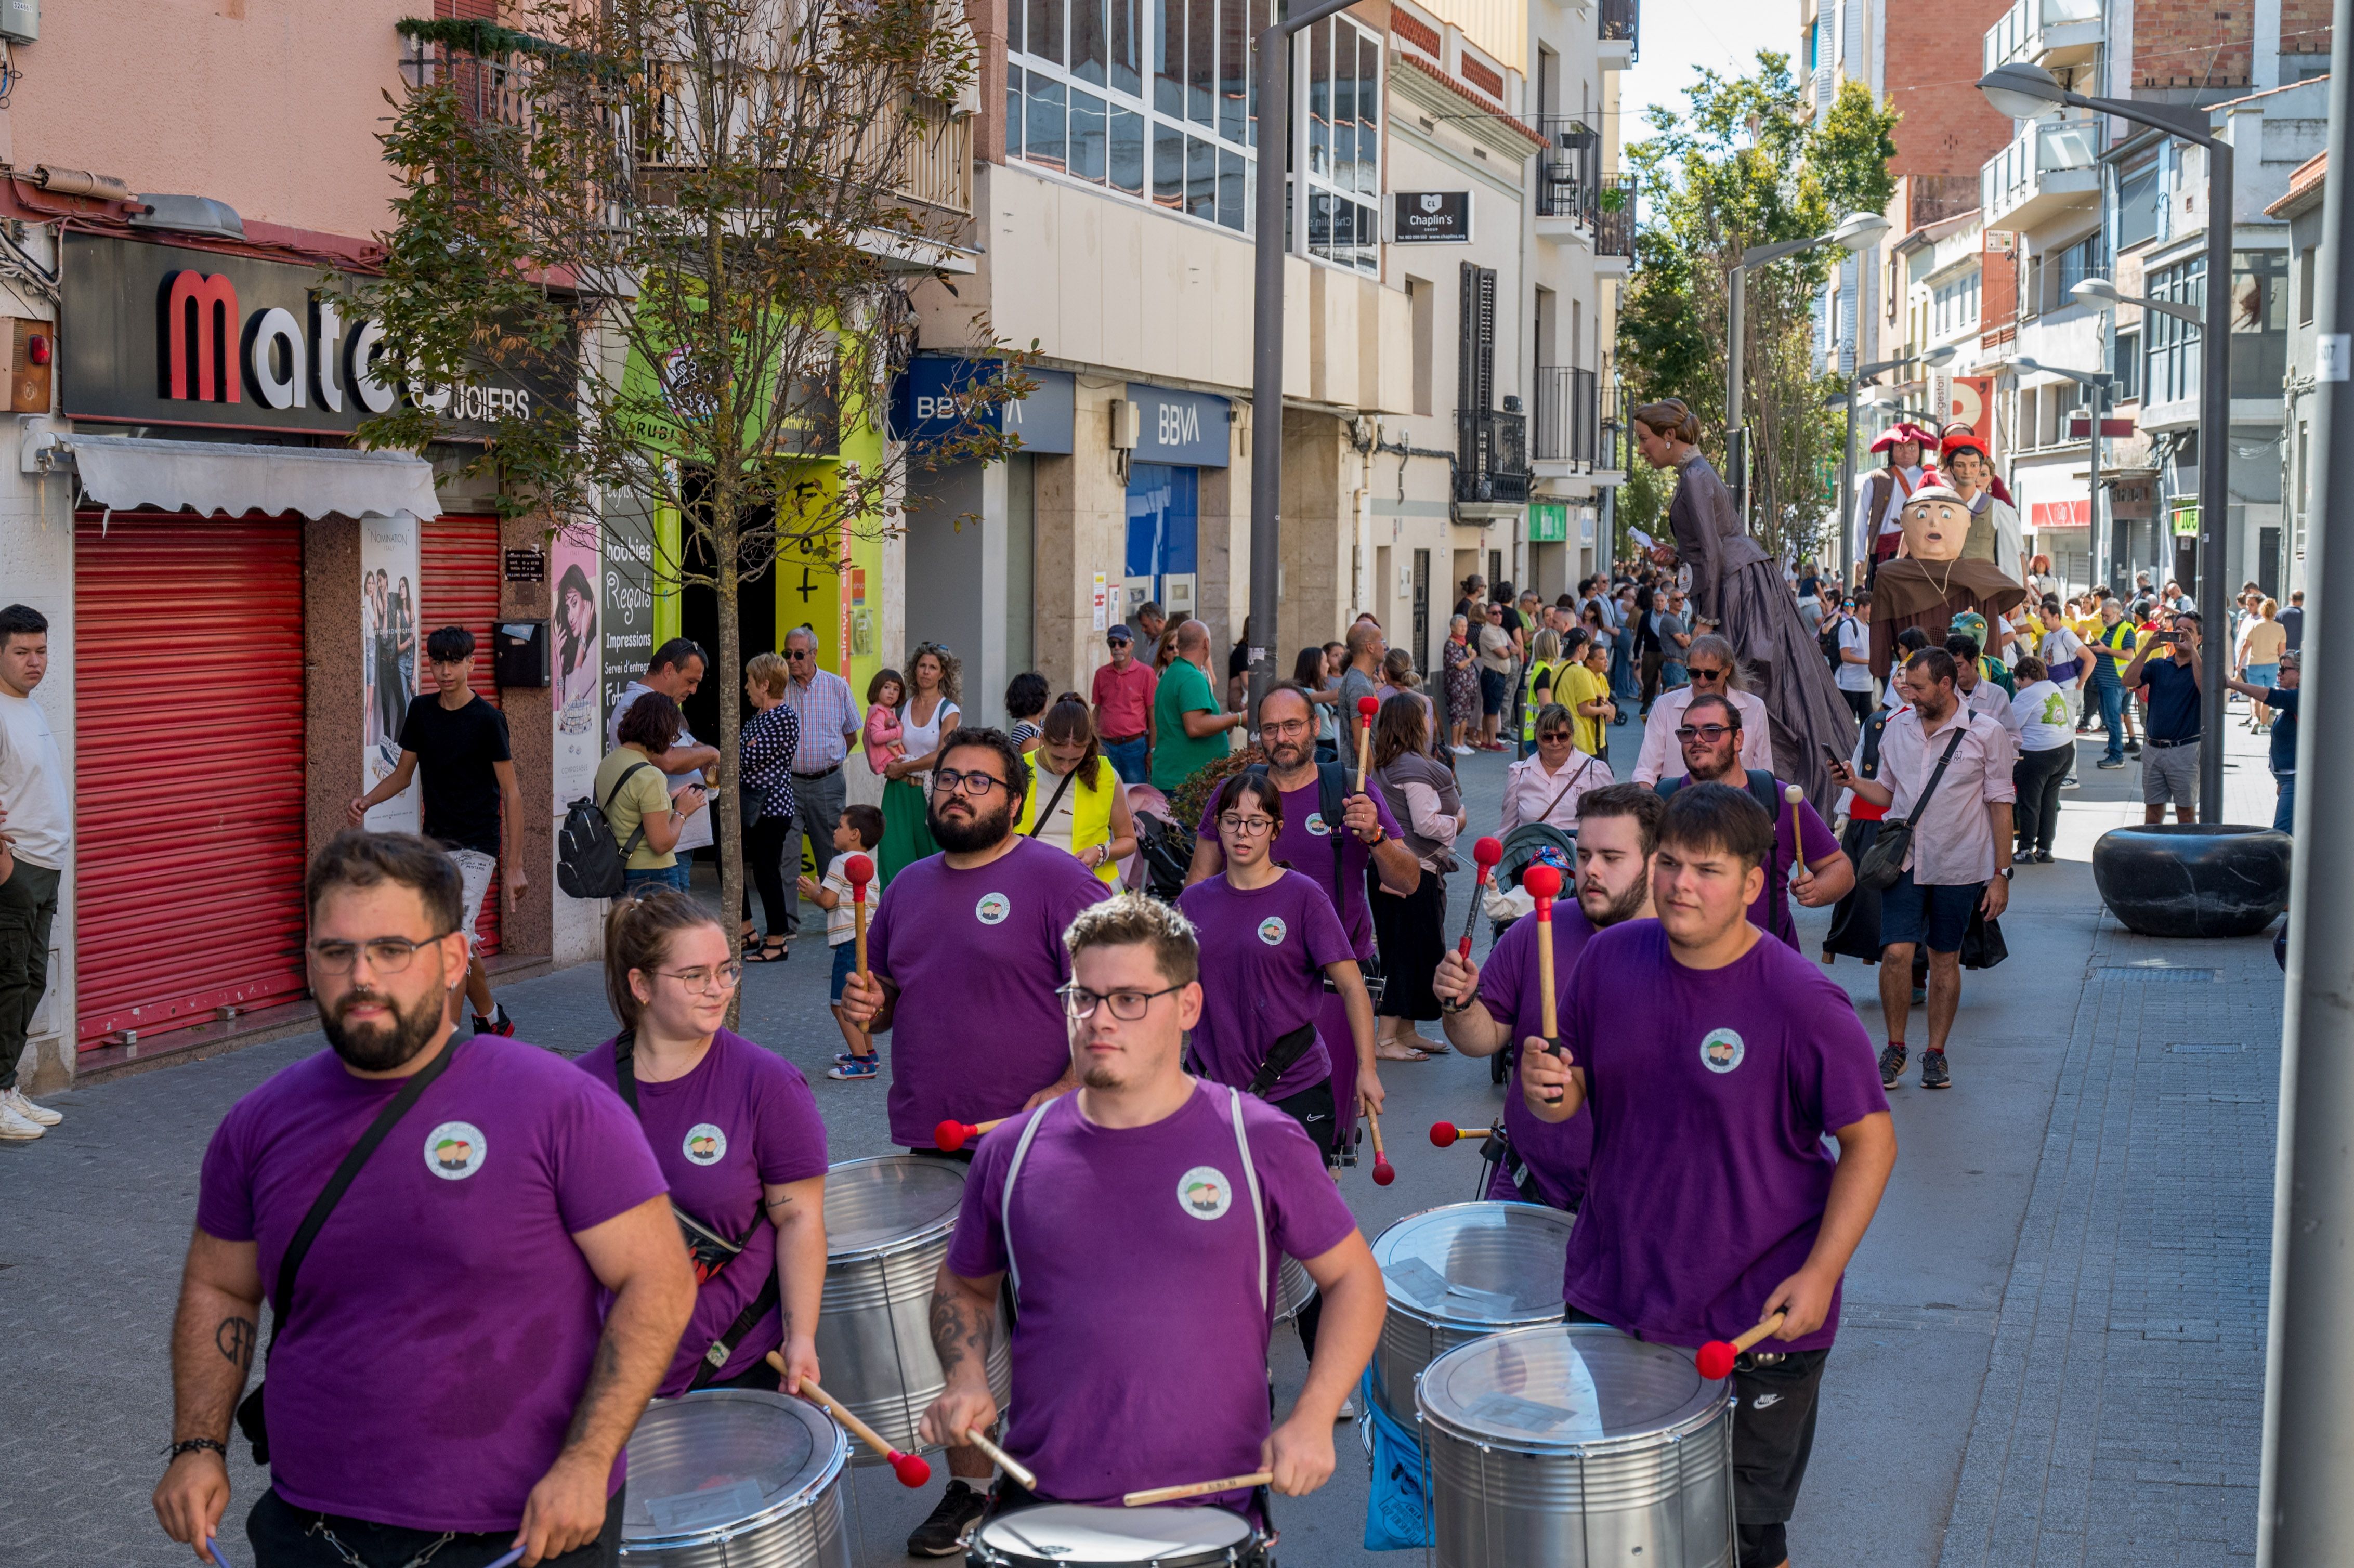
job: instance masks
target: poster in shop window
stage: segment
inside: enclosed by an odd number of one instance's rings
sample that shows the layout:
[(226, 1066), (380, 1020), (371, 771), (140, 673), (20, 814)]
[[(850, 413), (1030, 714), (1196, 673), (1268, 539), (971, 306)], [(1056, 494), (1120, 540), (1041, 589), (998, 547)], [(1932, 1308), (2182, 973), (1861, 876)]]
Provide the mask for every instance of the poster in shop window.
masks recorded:
[(600, 608), (598, 589), (599, 551), (591, 525), (583, 524), (555, 535), (546, 566), (552, 583), (553, 701), (555, 726), (552, 775), (555, 808), (559, 814), (569, 801), (591, 793), (602, 746)]
[[(391, 514), (369, 514), (361, 520), (360, 662), (362, 693), (363, 791), (372, 790), (397, 769), (400, 756), (399, 737), (408, 705), (419, 691), (419, 526), (414, 514), (402, 512)], [(413, 778), (408, 790), (369, 810), (365, 826), (377, 832), (418, 832), (419, 825), (419, 787)]]

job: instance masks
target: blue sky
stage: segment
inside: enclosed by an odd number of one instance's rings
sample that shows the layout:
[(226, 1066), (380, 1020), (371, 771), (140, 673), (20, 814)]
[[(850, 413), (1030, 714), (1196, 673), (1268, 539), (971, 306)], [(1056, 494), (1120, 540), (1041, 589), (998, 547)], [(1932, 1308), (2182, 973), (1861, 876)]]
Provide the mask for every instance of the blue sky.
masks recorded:
[(1704, 67), (1732, 75), (1748, 70), (1761, 47), (1793, 53), (1799, 39), (1796, 0), (1647, 0), (1641, 20), (1638, 62), (1621, 78), (1621, 144), (1644, 135), (1645, 110), (1654, 101), (1680, 109), (1695, 68)]

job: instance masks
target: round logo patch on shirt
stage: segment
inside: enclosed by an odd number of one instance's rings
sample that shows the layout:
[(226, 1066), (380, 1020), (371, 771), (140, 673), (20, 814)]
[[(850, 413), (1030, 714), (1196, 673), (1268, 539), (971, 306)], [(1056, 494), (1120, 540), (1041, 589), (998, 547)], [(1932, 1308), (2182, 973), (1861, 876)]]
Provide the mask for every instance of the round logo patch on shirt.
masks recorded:
[(1315, 836), (1329, 836), (1331, 831), (1321, 817), (1320, 811), (1312, 811), (1305, 820), (1305, 827), (1307, 832)]
[(1233, 1189), (1225, 1174), (1214, 1167), (1196, 1166), (1183, 1174), (1177, 1188), (1182, 1208), (1188, 1213), (1203, 1221), (1213, 1221), (1225, 1214), (1233, 1204)]
[(725, 1156), (728, 1143), (724, 1130), (716, 1125), (705, 1122), (697, 1124), (689, 1129), (683, 1142), (683, 1151), (686, 1159), (695, 1165), (706, 1167), (715, 1164)]
[(1288, 934), (1288, 927), (1285, 921), (1278, 916), (1270, 916), (1261, 922), (1257, 928), (1257, 936), (1264, 944), (1271, 947), (1281, 946)]
[(1701, 1042), (1702, 1064), (1711, 1071), (1721, 1075), (1731, 1072), (1739, 1066), (1745, 1054), (1744, 1043), (1737, 1033), (1730, 1029), (1721, 1028), (1709, 1032)]
[(1006, 895), (993, 892), (984, 895), (976, 906), (975, 917), (983, 925), (993, 926), (1002, 923), (1011, 914), (1011, 902)]
[(434, 1128), (426, 1138), (423, 1152), (428, 1170), (446, 1181), (459, 1181), (472, 1176), (481, 1169), (486, 1158), (486, 1139), (479, 1128), (466, 1121), (448, 1121)]

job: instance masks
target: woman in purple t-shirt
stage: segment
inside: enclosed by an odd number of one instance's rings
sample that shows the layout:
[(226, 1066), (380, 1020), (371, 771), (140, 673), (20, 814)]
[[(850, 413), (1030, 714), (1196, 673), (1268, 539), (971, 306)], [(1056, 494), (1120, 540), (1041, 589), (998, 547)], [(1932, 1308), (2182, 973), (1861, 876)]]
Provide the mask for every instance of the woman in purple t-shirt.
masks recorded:
[(794, 1383), (820, 1378), (813, 1338), (827, 1266), (824, 1220), (825, 1129), (806, 1081), (794, 1066), (722, 1025), (741, 970), (741, 958), (711, 912), (684, 894), (663, 889), (618, 905), (607, 927), (607, 993), (623, 1030), (580, 1059), (582, 1068), (616, 1087), (636, 1114), (670, 1190), (671, 1203), (695, 1260), (699, 1286), (695, 1309), (657, 1393), (665, 1397), (708, 1386), (780, 1387), (765, 1356), (780, 1349)]

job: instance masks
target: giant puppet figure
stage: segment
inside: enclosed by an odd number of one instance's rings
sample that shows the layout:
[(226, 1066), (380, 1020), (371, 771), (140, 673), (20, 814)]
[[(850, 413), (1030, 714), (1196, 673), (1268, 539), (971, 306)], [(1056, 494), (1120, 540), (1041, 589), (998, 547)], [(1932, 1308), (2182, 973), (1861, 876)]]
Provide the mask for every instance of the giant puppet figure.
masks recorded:
[(1776, 771), (1801, 786), (1827, 819), (1839, 792), (1823, 763), (1825, 746), (1846, 757), (1855, 744), (1855, 723), (1778, 567), (1747, 534), (1726, 484), (1696, 447), (1699, 422), (1681, 400), (1664, 399), (1635, 409), (1633, 432), (1638, 449), (1653, 468), (1676, 470), (1677, 484), (1669, 516), (1674, 545), (1656, 546), (1653, 556), (1663, 566), (1690, 565), (1692, 599), (1700, 616), (1714, 620), (1732, 645), (1770, 717)]
[(1886, 455), (1886, 465), (1867, 476), (1859, 502), (1855, 523), (1856, 560), (1868, 563), (1870, 572), (1876, 573), (1886, 560), (1896, 556), (1901, 535), (1901, 512), (1910, 498), (1923, 484), (1936, 482), (1935, 469), (1927, 465), (1937, 450), (1937, 438), (1928, 430), (1910, 421), (1901, 421), (1872, 443), (1871, 452)]
[(1932, 646), (1941, 646), (1956, 616), (1975, 610), (1991, 620), (2017, 608), (2026, 599), (2026, 589), (1991, 559), (1968, 557), (1964, 552), (1974, 527), (1984, 526), (1965, 498), (1947, 485), (1934, 482), (1916, 489), (1902, 513), (1903, 554), (1882, 562), (1872, 591), (1870, 666), (1876, 677), (1887, 678), (1895, 641), (1907, 627), (1920, 627), (1930, 635)]

